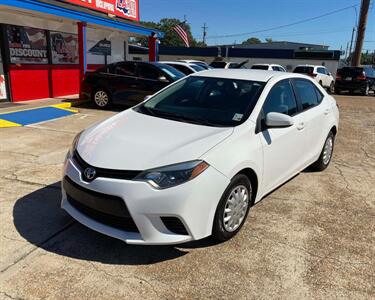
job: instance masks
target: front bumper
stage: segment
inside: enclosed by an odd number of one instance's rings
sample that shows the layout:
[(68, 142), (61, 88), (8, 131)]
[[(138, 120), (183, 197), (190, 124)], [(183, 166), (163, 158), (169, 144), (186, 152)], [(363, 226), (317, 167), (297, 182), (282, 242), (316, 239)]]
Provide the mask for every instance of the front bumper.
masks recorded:
[[(186, 183), (169, 189), (157, 190), (145, 182), (99, 177), (89, 183), (82, 180), (79, 167), (75, 165), (73, 159), (68, 159), (64, 165), (64, 175), (72, 182), (83, 190), (92, 191), (121, 199), (137, 229), (136, 231), (129, 231), (123, 226), (108, 225), (108, 222), (104, 223), (79, 209), (69, 201), (71, 197), (62, 186), (62, 201), (61, 206), (74, 218), (85, 226), (102, 233), (124, 241), (130, 244), (176, 244), (204, 238), (211, 235), (213, 221), (217, 205), (230, 180), (214, 168), (210, 167), (197, 177)], [(186, 234), (178, 234), (169, 230), (163, 221), (165, 216), (179, 219), (186, 229)]]

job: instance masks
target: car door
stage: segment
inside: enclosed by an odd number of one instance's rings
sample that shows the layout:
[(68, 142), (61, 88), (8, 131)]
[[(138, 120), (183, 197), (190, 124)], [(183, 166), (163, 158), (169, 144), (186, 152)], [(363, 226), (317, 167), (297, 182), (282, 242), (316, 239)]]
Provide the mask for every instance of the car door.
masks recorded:
[(139, 63), (137, 68), (138, 82), (138, 92), (139, 100), (142, 101), (146, 95), (152, 95), (172, 82), (168, 75), (164, 73), (158, 68), (150, 64), (143, 63)]
[(136, 64), (133, 62), (123, 62), (115, 64), (114, 71), (115, 75), (112, 80), (111, 84), (114, 88), (113, 97), (113, 102), (117, 103), (126, 104), (132, 105), (136, 98), (137, 93), (136, 76)]
[(307, 164), (314, 161), (320, 153), (324, 142), (329, 131), (330, 118), (332, 113), (330, 102), (324, 99), (324, 95), (313, 82), (302, 78), (292, 79), (293, 86), (297, 99), (300, 104), (302, 110), (300, 114), (303, 117), (304, 121), (306, 136), (306, 150)]
[[(265, 188), (264, 192), (268, 192), (277, 187), (293, 175), (297, 173), (302, 168), (305, 152), (305, 138), (304, 119), (299, 113), (299, 108), (289, 79), (277, 82), (270, 91), (263, 105), (258, 121), (258, 126), (260, 132), (258, 134), (262, 144), (264, 157), (263, 174), (263, 185)], [(271, 112), (276, 112), (286, 114), (292, 117), (294, 122), (292, 126), (284, 128), (267, 128), (265, 121), (267, 114)]]

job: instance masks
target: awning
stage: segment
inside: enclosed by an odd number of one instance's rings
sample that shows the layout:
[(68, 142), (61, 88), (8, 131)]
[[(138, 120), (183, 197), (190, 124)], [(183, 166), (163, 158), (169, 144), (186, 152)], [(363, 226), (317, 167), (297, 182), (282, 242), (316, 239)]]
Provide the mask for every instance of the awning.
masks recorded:
[(14, 7), (48, 14), (84, 22), (131, 32), (142, 35), (150, 36), (156, 33), (158, 38), (162, 38), (165, 33), (152, 29), (148, 28), (132, 23), (121, 20), (114, 20), (107, 17), (101, 16), (94, 12), (88, 13), (86, 9), (68, 9), (73, 6), (53, 1), (57, 3), (51, 3), (52, 1), (21, 0), (0, 0), (0, 5), (4, 5), (10, 7)]

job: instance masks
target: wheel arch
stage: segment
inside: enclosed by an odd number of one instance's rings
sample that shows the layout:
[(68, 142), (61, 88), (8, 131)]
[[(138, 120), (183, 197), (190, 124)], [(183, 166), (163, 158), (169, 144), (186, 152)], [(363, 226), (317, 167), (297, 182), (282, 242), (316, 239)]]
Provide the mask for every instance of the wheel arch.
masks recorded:
[(258, 177), (255, 171), (251, 168), (245, 168), (241, 170), (235, 175), (237, 175), (241, 174), (248, 177), (252, 185), (253, 192), (252, 197), (252, 201), (251, 205), (253, 205), (255, 201), (257, 195), (259, 182)]

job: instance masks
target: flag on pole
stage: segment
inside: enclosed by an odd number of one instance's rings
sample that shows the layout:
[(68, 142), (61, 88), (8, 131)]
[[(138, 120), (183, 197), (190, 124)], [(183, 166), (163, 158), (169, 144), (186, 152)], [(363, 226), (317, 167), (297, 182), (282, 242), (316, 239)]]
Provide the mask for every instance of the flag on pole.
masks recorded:
[(186, 47), (190, 47), (188, 35), (187, 33), (180, 24), (177, 24), (173, 29), (179, 36), (182, 40), (184, 43)]

